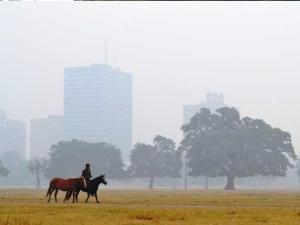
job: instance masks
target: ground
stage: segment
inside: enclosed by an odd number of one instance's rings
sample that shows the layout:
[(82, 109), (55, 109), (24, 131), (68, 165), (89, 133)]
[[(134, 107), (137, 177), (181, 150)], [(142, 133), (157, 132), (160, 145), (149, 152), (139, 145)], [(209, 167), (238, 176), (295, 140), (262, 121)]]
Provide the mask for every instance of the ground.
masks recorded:
[(168, 189), (150, 191), (139, 189), (106, 189), (100, 191), (100, 204), (96, 204), (94, 197), (90, 198), (90, 203), (84, 203), (85, 193), (80, 193), (79, 203), (75, 204), (62, 202), (63, 196), (62, 191), (59, 196), (58, 203), (53, 202), (47, 203), (45, 199), (46, 189), (10, 189), (0, 188), (0, 225), (84, 225), (141, 225), (156, 224), (166, 225), (171, 224), (180, 225), (184, 224), (191, 225), (259, 225), (263, 224), (278, 225), (300, 225), (300, 191), (255, 191), (251, 190), (235, 191), (229, 191), (213, 190), (209, 191), (197, 190), (174, 190)]

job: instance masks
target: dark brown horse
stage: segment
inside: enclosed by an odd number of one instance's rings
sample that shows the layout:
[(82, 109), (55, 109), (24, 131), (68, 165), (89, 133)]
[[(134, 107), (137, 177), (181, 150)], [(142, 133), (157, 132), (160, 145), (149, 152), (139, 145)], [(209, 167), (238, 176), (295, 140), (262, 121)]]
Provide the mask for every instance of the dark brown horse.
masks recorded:
[(96, 202), (99, 203), (98, 197), (97, 193), (99, 185), (102, 183), (106, 185), (107, 185), (107, 181), (105, 179), (105, 175), (103, 174), (93, 179), (89, 180), (88, 184), (87, 182), (87, 187), (79, 190), (78, 192), (67, 192), (64, 201), (69, 200), (72, 194), (73, 194), (73, 203), (74, 201), (74, 197), (77, 203), (78, 199), (78, 195), (80, 191), (80, 190), (85, 192), (87, 193), (87, 197), (85, 201), (87, 202), (90, 196), (91, 195), (96, 197)]
[[(57, 194), (59, 190), (70, 192), (75, 194), (85, 187), (85, 181), (83, 177), (77, 178), (71, 178), (65, 179), (56, 177), (50, 180), (49, 186), (46, 197), (48, 197), (48, 202), (50, 202), (53, 191), (55, 191), (54, 196), (55, 196), (55, 200), (57, 203)], [(74, 204), (74, 200), (73, 198), (73, 202)]]

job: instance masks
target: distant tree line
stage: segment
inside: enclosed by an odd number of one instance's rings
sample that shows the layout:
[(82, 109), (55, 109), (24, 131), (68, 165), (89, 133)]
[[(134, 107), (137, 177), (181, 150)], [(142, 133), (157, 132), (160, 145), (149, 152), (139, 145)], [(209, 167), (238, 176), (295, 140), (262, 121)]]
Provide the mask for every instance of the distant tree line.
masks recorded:
[(28, 164), (28, 161), (15, 151), (10, 151), (8, 150), (1, 153), (0, 158), (0, 185), (19, 186), (27, 186), (32, 185), (35, 179), (32, 176), (27, 168)]
[(130, 158), (131, 164), (128, 169), (128, 175), (131, 177), (146, 177), (150, 178), (149, 185), (149, 189), (153, 189), (154, 182), (154, 178), (161, 177), (179, 177), (182, 175), (180, 173), (182, 166), (181, 156), (180, 155), (176, 148), (176, 145), (174, 141), (163, 136), (157, 135), (153, 140), (153, 144), (137, 143), (134, 147), (131, 153)]
[(124, 163), (123, 163), (120, 150), (113, 145), (102, 142), (100, 143), (90, 143), (72, 139), (74, 140), (68, 141), (64, 141), (60, 142), (56, 145), (53, 145), (50, 150), (50, 158), (48, 166), (45, 172), (45, 177), (50, 178), (56, 176), (73, 177), (71, 176), (80, 175), (84, 165), (87, 162), (91, 164), (94, 171), (98, 174), (104, 173), (108, 177), (121, 179), (126, 177), (126, 172)]
[(152, 190), (155, 177), (180, 177), (180, 170), (182, 165), (180, 157), (176, 148), (175, 142), (170, 139), (157, 135), (153, 141), (153, 145), (141, 143), (137, 143), (131, 153), (131, 165), (126, 169), (122, 159), (120, 150), (113, 145), (102, 142), (98, 143), (90, 143), (83, 141), (75, 140), (59, 142), (57, 145), (53, 145), (50, 150), (50, 158), (44, 173), (47, 178), (58, 176), (68, 177), (79, 176), (83, 168), (84, 163), (89, 162), (92, 166), (92, 170), (99, 174), (105, 173), (108, 178), (123, 179), (131, 177), (147, 177), (150, 179), (149, 186)]
[[(288, 169), (293, 167), (293, 162), (297, 158), (292, 143), (290, 134), (278, 128), (274, 128), (262, 120), (248, 117), (241, 118), (239, 112), (233, 108), (225, 107), (212, 112), (205, 108), (191, 118), (190, 122), (181, 127), (184, 136), (178, 148), (173, 140), (159, 135), (155, 136), (152, 144), (137, 142), (130, 153), (130, 165), (126, 168), (121, 155), (120, 149), (113, 145), (105, 143), (90, 143), (78, 140), (62, 141), (52, 146), (49, 152), (49, 161), (35, 159), (29, 162), (27, 168), (36, 178), (36, 186), (40, 187), (40, 175), (44, 174), (47, 179), (55, 176), (69, 177), (80, 176), (83, 165), (88, 161), (92, 166), (93, 172), (99, 174), (105, 173), (108, 178), (123, 179), (134, 177), (149, 178), (148, 188), (153, 189), (155, 178), (166, 177), (180, 177), (182, 173), (182, 154), (185, 153), (188, 173), (190, 176), (221, 177), (227, 177), (226, 189), (235, 189), (235, 181), (237, 177), (266, 176), (285, 176)], [(8, 176), (9, 170), (0, 163), (0, 176)], [(299, 167), (299, 178), (300, 176), (300, 165)]]
[(2, 161), (0, 161), (0, 176), (5, 177), (7, 177), (10, 171), (3, 165)]

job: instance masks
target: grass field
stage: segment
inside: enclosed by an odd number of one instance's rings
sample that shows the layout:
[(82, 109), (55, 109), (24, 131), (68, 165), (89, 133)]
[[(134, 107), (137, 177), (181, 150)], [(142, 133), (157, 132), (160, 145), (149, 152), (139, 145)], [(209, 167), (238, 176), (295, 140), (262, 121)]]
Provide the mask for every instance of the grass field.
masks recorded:
[(100, 204), (96, 204), (94, 197), (90, 198), (90, 203), (84, 203), (85, 193), (80, 194), (80, 202), (76, 204), (68, 203), (62, 203), (63, 193), (59, 194), (59, 202), (46, 203), (45, 197), (46, 189), (37, 190), (33, 189), (8, 189), (0, 188), (0, 225), (27, 225), (31, 224), (42, 225), (93, 225), (99, 224), (103, 225), (160, 224), (181, 224), (196, 225), (200, 224), (207, 225), (258, 225), (262, 224), (283, 225), (300, 225), (300, 192), (292, 191), (229, 191), (215, 191), (192, 190), (187, 191), (179, 190), (155, 190), (151, 191), (136, 189), (106, 189), (100, 191)]

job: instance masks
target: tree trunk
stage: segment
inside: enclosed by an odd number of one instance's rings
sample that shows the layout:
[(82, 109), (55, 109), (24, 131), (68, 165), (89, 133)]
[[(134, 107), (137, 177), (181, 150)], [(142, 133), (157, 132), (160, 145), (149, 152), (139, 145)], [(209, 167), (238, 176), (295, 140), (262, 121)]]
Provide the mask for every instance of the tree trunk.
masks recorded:
[(184, 181), (184, 190), (187, 190), (188, 189), (187, 178), (187, 174), (185, 174)]
[(208, 188), (208, 176), (205, 176), (205, 190), (209, 189)]
[(188, 189), (187, 176), (188, 175), (187, 172), (188, 174), (187, 167), (187, 153), (185, 150), (184, 160), (185, 158), (184, 165), (184, 189), (187, 190)]
[(40, 188), (40, 179), (39, 172), (36, 172), (36, 179), (37, 183), (36, 184), (36, 188)]
[(234, 182), (235, 178), (235, 176), (233, 175), (228, 175), (227, 178), (227, 184), (225, 188), (223, 189), (228, 190), (235, 190)]
[(155, 178), (151, 176), (150, 179), (149, 185), (149, 189), (153, 189), (154, 179)]

